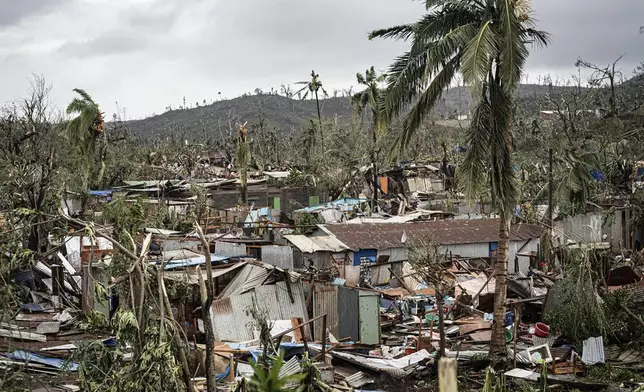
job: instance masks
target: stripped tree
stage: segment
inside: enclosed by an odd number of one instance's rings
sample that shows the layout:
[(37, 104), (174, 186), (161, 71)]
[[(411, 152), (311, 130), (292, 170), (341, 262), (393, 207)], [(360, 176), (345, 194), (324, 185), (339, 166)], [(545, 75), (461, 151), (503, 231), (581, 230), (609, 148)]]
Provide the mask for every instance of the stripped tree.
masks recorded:
[(380, 85), (386, 80), (385, 75), (378, 75), (373, 66), (369, 69), (367, 69), (364, 75), (360, 73), (356, 75), (358, 83), (366, 88), (352, 96), (351, 101), (361, 122), (364, 122), (365, 112), (367, 109), (370, 116), (370, 121), (369, 126), (372, 145), (370, 153), (373, 187), (373, 211), (377, 211), (378, 190), (379, 186), (378, 181), (378, 144), (380, 140), (386, 132), (387, 128), (386, 117), (381, 109), (382, 103), (382, 97), (384, 92)]

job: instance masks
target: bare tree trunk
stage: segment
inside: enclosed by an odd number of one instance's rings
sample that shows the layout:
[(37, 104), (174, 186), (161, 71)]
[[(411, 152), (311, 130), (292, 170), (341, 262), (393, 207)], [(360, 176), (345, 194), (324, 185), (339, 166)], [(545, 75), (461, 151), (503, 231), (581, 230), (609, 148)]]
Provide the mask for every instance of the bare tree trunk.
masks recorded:
[[(195, 221), (195, 227), (203, 248), (203, 253), (205, 257), (206, 273), (207, 282), (203, 282), (201, 271), (199, 270), (198, 275), (200, 286), (202, 309), (202, 315), (204, 323), (204, 327), (206, 338), (206, 370), (207, 392), (216, 392), (216, 372), (214, 360), (214, 334), (210, 310), (214, 297), (214, 290), (212, 273), (211, 256), (208, 242), (199, 224)], [(234, 373), (234, 368), (229, 370)]]
[(247, 174), (246, 169), (242, 169), (241, 172), (242, 172), (240, 178), (241, 183), (240, 187), (241, 195), (241, 201), (243, 205), (247, 205), (248, 204), (248, 200), (247, 195), (248, 194), (247, 189)]
[(162, 279), (160, 283), (162, 287), (163, 303), (158, 306), (164, 306), (167, 318), (171, 320), (175, 326), (174, 335), (174, 340), (178, 356), (179, 356), (179, 363), (181, 364), (183, 379), (188, 392), (192, 392), (197, 391), (191, 377), (187, 357), (188, 348), (181, 336), (176, 326), (179, 325), (175, 322), (168, 296), (165, 287), (164, 281)]
[[(439, 350), (440, 358), (444, 358), (446, 350), (446, 338), (444, 326), (444, 312), (443, 308), (444, 304), (444, 297), (442, 293), (436, 293), (436, 303), (438, 310), (439, 322), (438, 320), (440, 338), (439, 345)], [(430, 336), (433, 336), (433, 331), (430, 331)]]
[(321, 112), (319, 103), (318, 92), (319, 91), (315, 90), (315, 97), (317, 110), (318, 120), (319, 129), (321, 141), (322, 149), (322, 153), (324, 153), (324, 135), (323, 131), (322, 126)]
[(495, 277), (496, 281), (495, 288), (494, 317), (490, 349), (489, 353), (491, 357), (496, 358), (503, 359), (507, 357), (506, 343), (505, 338), (505, 305), (507, 294), (507, 271), (509, 251), (509, 236), (511, 219), (512, 215), (503, 209), (500, 211), (499, 241), (497, 255), (495, 266)]

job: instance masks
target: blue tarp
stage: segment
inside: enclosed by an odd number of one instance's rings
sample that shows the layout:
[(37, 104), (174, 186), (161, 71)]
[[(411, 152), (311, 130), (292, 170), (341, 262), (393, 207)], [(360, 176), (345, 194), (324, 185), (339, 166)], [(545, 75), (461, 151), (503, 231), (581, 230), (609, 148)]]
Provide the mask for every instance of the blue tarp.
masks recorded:
[(590, 171), (591, 176), (597, 181), (602, 182), (604, 182), (605, 178), (603, 173), (599, 170), (598, 169), (594, 169)]
[(57, 358), (47, 357), (26, 351), (21, 350), (17, 350), (7, 356), (11, 359), (42, 364), (60, 369), (67, 369), (73, 372), (77, 372), (79, 365), (76, 363)]
[[(205, 264), (205, 256), (200, 256), (181, 260), (173, 260), (165, 265), (164, 270), (170, 270), (174, 269), (200, 265)], [(217, 255), (215, 254), (211, 254), (211, 259), (212, 263), (224, 263), (228, 261), (230, 257)]]
[(108, 189), (110, 190), (89, 190), (88, 193), (92, 196), (107, 197), (111, 196), (114, 191), (115, 190)]
[(227, 366), (224, 372), (220, 374), (216, 374), (216, 379), (217, 381), (221, 381), (226, 379), (230, 373), (230, 365), (227, 365)]

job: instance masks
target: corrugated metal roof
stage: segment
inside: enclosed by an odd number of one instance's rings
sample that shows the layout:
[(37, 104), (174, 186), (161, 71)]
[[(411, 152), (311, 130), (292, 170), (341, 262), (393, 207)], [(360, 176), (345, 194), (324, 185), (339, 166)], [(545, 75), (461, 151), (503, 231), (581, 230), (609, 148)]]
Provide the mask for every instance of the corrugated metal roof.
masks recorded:
[(361, 371), (358, 372), (350, 376), (345, 378), (345, 380), (349, 385), (350, 386), (354, 388), (359, 388), (363, 386), (374, 382), (374, 379), (368, 377), (368, 375)]
[(300, 372), (301, 372), (301, 366), (298, 360), (297, 356), (293, 356), (292, 358), (283, 365), (279, 372), (279, 378), (288, 377), (286, 376), (294, 375)]
[[(401, 240), (404, 233), (409, 240), (419, 239), (430, 240), (444, 245), (457, 244), (465, 244), (498, 242), (499, 221), (495, 219), (478, 220), (448, 220), (425, 222), (391, 223), (385, 224), (372, 223), (360, 224), (332, 224), (324, 226), (324, 231), (332, 234), (340, 241), (353, 250), (366, 249), (387, 249), (404, 247), (405, 243)], [(541, 227), (527, 224), (513, 226), (509, 238), (514, 241), (519, 241), (539, 237), (542, 231)]]
[[(167, 263), (164, 268), (166, 270), (170, 270), (180, 268), (202, 265), (206, 262), (205, 256), (201, 255), (194, 257), (185, 259), (173, 260)], [(229, 257), (211, 254), (211, 263), (227, 261)]]
[(585, 364), (589, 365), (593, 365), (599, 363), (605, 363), (605, 357), (603, 341), (603, 336), (593, 337), (586, 339), (583, 343), (582, 360)]
[(304, 235), (284, 235), (284, 238), (287, 240), (302, 252), (306, 253), (323, 252), (341, 252), (350, 249), (334, 236), (318, 236), (308, 237)]
[(306, 310), (304, 291), (300, 282), (290, 282), (293, 302), (288, 293), (286, 282), (279, 282), (273, 285), (259, 286), (248, 292), (213, 301), (211, 309), (213, 316), (213, 328), (216, 341), (246, 341), (254, 339), (253, 328), (254, 322), (252, 316), (246, 311), (254, 306), (266, 311), (268, 320), (289, 320), (293, 317), (302, 318), (305, 322), (308, 318)]
[[(248, 263), (226, 287), (221, 293), (219, 298), (226, 298), (235, 295), (244, 293), (260, 285), (273, 283), (274, 279), (267, 280), (271, 271), (274, 270), (278, 272), (285, 272), (284, 270), (266, 263), (255, 262), (253, 263)], [(299, 280), (300, 274), (291, 271), (287, 271), (288, 274), (292, 282)]]
[[(176, 281), (183, 281), (189, 284), (194, 285), (199, 285), (198, 272), (191, 270), (186, 270), (184, 271), (170, 271), (164, 272), (164, 278)], [(222, 276), (231, 272), (246, 265), (246, 262), (241, 262), (230, 265), (229, 267), (221, 269), (219, 268), (214, 268), (212, 272), (212, 277), (215, 278)], [(202, 276), (205, 281), (206, 279), (206, 272), (202, 270)]]

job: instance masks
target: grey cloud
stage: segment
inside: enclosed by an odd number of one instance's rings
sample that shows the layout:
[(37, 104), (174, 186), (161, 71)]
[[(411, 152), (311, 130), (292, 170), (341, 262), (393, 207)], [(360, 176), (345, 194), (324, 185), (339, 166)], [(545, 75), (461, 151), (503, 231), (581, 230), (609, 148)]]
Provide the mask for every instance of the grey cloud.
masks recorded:
[[(11, 29), (15, 53), (8, 48), (0, 56), (0, 85), (10, 87), (0, 90), (0, 103), (24, 94), (17, 80), (26, 79), (31, 72), (42, 73), (63, 91), (61, 107), (67, 102), (70, 89), (81, 85), (106, 106), (117, 100), (128, 108), (128, 114), (136, 117), (159, 110), (170, 104), (177, 106), (184, 94), (189, 101), (216, 98), (219, 90), (225, 97), (232, 97), (258, 87), (265, 89), (306, 79), (312, 68), (316, 70), (329, 90), (356, 85), (355, 74), (372, 65), (383, 70), (407, 48), (405, 43), (379, 40), (367, 41), (370, 30), (415, 21), (425, 12), (422, 2), (410, 0), (185, 0), (121, 1), (114, 5), (108, 1), (86, 4), (80, 0), (0, 0), (0, 34), (3, 25), (49, 13), (62, 4), (55, 18), (45, 18), (27, 29)], [(552, 32), (553, 44), (547, 48), (533, 51), (525, 73), (567, 76), (574, 71), (573, 65), (578, 57), (604, 65), (622, 54), (628, 54), (620, 63), (626, 75), (644, 56), (644, 35), (639, 35), (638, 27), (644, 24), (644, 1), (640, 0), (533, 0), (538, 28)], [(43, 44), (52, 32), (57, 33), (49, 43), (54, 49)], [(24, 36), (31, 46), (20, 44), (20, 36)], [(55, 56), (48, 56), (56, 48)]]
[(644, 2), (639, 0), (601, 1), (575, 0), (534, 0), (533, 5), (535, 17), (538, 21), (538, 28), (550, 32), (552, 36), (552, 44), (547, 48), (536, 51), (531, 57), (530, 66), (542, 68), (572, 67), (578, 57), (600, 64), (609, 64), (621, 55), (626, 54), (621, 64), (626, 72), (644, 58), (644, 36), (639, 35), (639, 26), (644, 25)]
[(80, 41), (70, 41), (62, 45), (58, 50), (58, 54), (64, 56), (69, 56), (77, 58), (96, 57), (127, 54), (145, 50), (147, 43), (146, 37), (138, 35), (130, 35), (123, 31), (114, 30), (93, 38)]
[(33, 15), (37, 15), (54, 9), (69, 0), (0, 0), (0, 27), (13, 25), (25, 18)]

